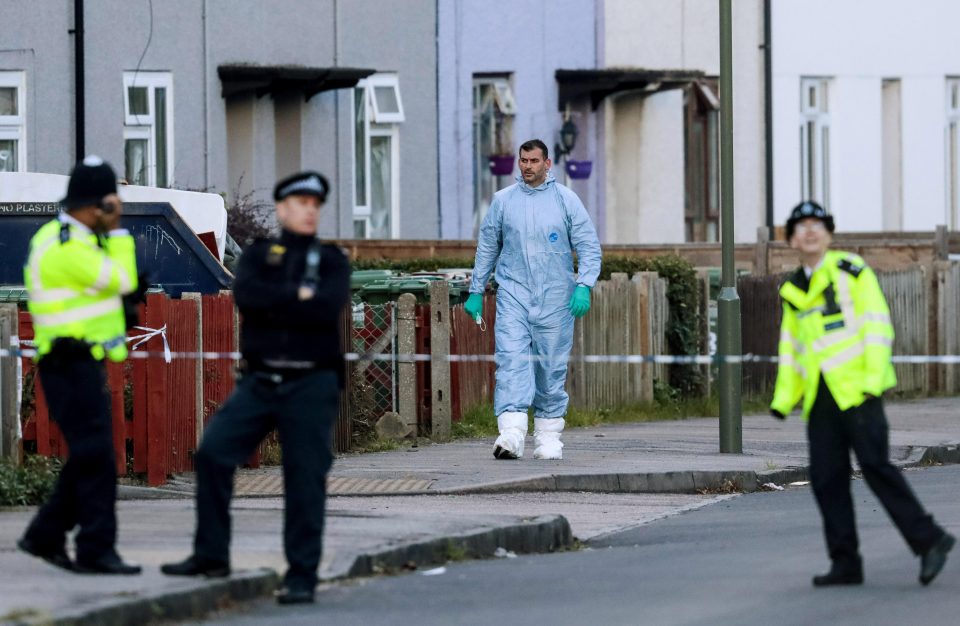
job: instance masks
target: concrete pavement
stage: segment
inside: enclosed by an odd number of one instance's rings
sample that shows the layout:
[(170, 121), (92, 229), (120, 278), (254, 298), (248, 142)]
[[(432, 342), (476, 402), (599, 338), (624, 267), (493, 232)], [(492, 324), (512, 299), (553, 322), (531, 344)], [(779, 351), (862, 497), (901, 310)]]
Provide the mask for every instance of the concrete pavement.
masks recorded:
[[(722, 499), (729, 490), (755, 490), (764, 483), (797, 480), (805, 477), (806, 447), (803, 425), (795, 415), (784, 424), (764, 415), (744, 418), (744, 454), (719, 454), (717, 419), (615, 425), (567, 431), (563, 461), (494, 461), (491, 440), (473, 440), (338, 458), (331, 475), (329, 514), (321, 574), (326, 579), (362, 575), (465, 558), (488, 557), (495, 553), (552, 551), (572, 545), (572, 536), (588, 539)], [(190, 476), (180, 476), (166, 490), (122, 489), (127, 499), (119, 504), (121, 554), (146, 566), (144, 576), (125, 578), (69, 575), (16, 551), (15, 543), (33, 511), (28, 509), (0, 511), (0, 623), (121, 624), (198, 615), (224, 604), (269, 593), (284, 567), (281, 545), (282, 505), (278, 468), (242, 472), (238, 480), (238, 496), (234, 506), (233, 566), (240, 572), (224, 582), (172, 579), (158, 574), (159, 563), (184, 557), (189, 551), (194, 519)], [(960, 418), (953, 397), (887, 405), (891, 424), (891, 455), (901, 467), (921, 464), (925, 456), (945, 463), (960, 461)]]

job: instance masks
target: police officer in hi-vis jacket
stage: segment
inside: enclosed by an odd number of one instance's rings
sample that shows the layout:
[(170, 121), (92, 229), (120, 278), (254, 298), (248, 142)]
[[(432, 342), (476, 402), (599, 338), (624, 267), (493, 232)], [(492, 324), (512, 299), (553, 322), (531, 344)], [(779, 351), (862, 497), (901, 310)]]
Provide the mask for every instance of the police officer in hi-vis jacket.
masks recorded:
[(778, 373), (771, 412), (782, 420), (802, 400), (802, 414), (807, 423), (812, 488), (821, 513), (828, 552), (832, 565), (827, 573), (813, 577), (813, 586), (854, 585), (863, 583), (862, 561), (859, 552), (851, 489), (850, 449), (854, 450), (865, 479), (912, 550), (921, 560), (919, 581), (926, 586), (941, 570), (956, 539), (933, 521), (933, 517), (924, 510), (899, 470), (889, 462), (888, 430), (881, 395), (897, 383), (891, 359), (894, 333), (887, 304), (875, 274), (858, 255), (830, 250), (834, 220), (819, 204), (807, 201), (794, 208), (786, 224), (787, 240), (799, 253), (801, 265), (779, 289), (783, 304)]
[[(127, 357), (124, 297), (138, 291), (134, 238), (119, 225), (123, 206), (117, 194), (116, 176), (109, 164), (92, 155), (74, 167), (62, 205), (65, 210), (38, 230), (31, 240), (25, 274), (29, 309), (34, 325), (39, 377), (51, 414), (67, 441), (69, 454), (52, 495), (36, 514), (17, 547), (58, 567), (81, 573), (116, 574), (139, 574), (142, 568), (124, 562), (116, 552), (117, 526), (115, 508), (117, 475), (113, 441), (111, 400), (107, 389), (104, 359), (121, 362)], [(75, 539), (75, 561), (66, 552), (66, 534), (79, 526)]]

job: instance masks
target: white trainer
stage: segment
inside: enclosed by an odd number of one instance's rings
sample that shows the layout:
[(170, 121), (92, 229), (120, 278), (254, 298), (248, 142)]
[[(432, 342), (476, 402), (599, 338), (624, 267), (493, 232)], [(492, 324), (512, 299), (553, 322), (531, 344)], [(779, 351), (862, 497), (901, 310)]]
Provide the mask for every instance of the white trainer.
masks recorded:
[(558, 460), (562, 459), (562, 452), (563, 444), (560, 439), (565, 423), (564, 418), (534, 418), (534, 442), (535, 446), (534, 455), (534, 459), (539, 459)]
[(528, 415), (523, 412), (504, 412), (498, 418), (498, 426), (500, 434), (495, 443), (494, 456), (498, 459), (522, 459), (525, 438), (528, 428)]

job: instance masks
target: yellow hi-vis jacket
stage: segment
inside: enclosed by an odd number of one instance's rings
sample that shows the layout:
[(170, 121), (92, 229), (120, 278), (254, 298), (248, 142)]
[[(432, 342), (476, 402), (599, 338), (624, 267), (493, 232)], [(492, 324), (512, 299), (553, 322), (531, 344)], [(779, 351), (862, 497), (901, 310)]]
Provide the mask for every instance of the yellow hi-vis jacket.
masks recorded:
[(897, 383), (891, 359), (894, 331), (885, 299), (875, 275), (858, 255), (828, 250), (820, 266), (813, 272), (808, 282), (802, 266), (779, 289), (784, 306), (779, 345), (779, 367), (771, 409), (787, 416), (802, 397), (804, 420), (808, 417), (816, 396), (821, 375), (840, 409), (845, 410), (860, 405), (867, 395), (878, 396)]
[(112, 361), (123, 361), (127, 354), (125, 340), (126, 328), (122, 296), (135, 290), (137, 286), (137, 276), (134, 238), (124, 230), (114, 232), (98, 241), (98, 237), (89, 230), (70, 222), (63, 215), (39, 228), (31, 240), (27, 264), (24, 270), (25, 284), (28, 290), (28, 307), (33, 320), (38, 359), (48, 353), (57, 338), (74, 338), (92, 343), (91, 354), (100, 361), (106, 356)]

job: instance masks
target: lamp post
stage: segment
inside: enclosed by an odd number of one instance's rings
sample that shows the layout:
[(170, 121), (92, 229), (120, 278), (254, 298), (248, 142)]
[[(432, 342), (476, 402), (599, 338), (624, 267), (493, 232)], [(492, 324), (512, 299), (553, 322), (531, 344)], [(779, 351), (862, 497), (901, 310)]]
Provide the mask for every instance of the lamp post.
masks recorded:
[(731, 0), (719, 0), (720, 16), (720, 74), (721, 118), (720, 123), (721, 209), (722, 286), (718, 301), (718, 350), (721, 360), (719, 365), (720, 405), (720, 453), (742, 453), (742, 364), (729, 362), (725, 357), (742, 355), (741, 328), (741, 304), (736, 288), (734, 249), (733, 134), (732, 59), (732, 27)]

